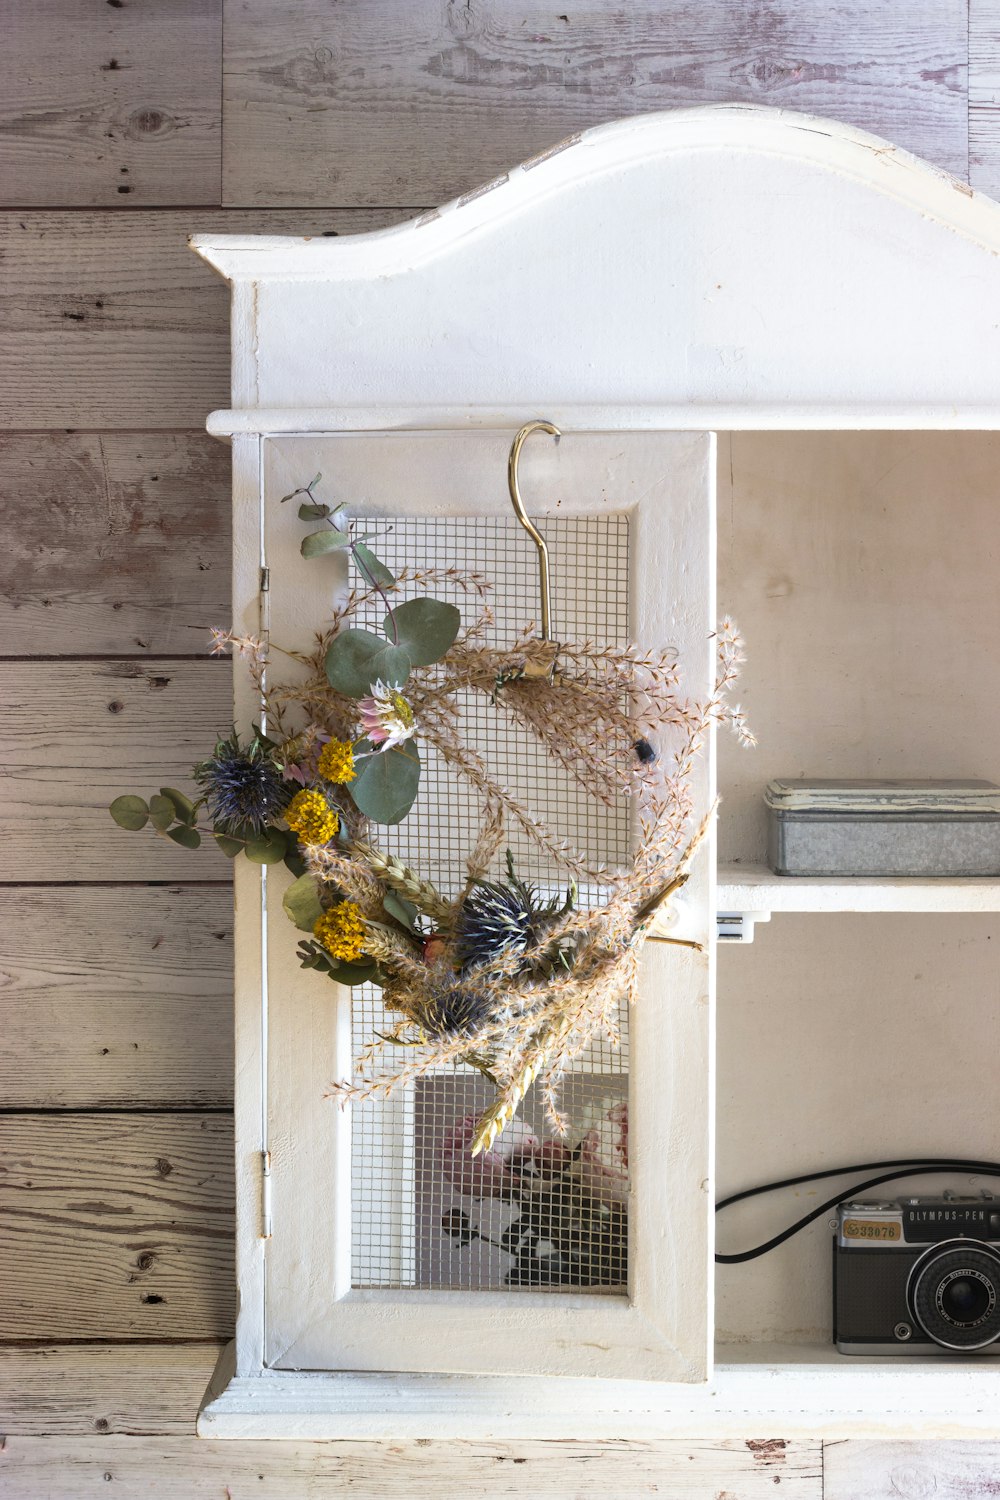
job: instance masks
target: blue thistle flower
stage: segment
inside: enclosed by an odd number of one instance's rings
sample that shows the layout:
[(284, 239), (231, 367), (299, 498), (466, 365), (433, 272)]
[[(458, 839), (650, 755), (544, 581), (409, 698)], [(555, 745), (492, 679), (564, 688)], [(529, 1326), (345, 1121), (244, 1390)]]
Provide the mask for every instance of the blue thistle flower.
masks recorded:
[[(456, 952), (460, 974), (488, 968), (507, 954), (522, 953), (543, 941), (561, 917), (572, 911), (576, 901), (576, 885), (571, 885), (563, 904), (558, 899), (543, 901), (534, 885), (529, 885), (514, 874), (514, 858), (507, 849), (507, 880), (479, 880), (463, 902), (456, 934)], [(541, 961), (541, 969), (571, 966), (571, 947), (560, 946)]]
[(214, 827), (224, 834), (235, 837), (260, 836), (274, 817), (281, 815), (295, 789), (283, 780), (281, 765), (275, 757), (275, 747), (258, 733), (245, 745), (241, 745), (235, 730), (229, 737), (218, 741), (212, 756), (194, 768), (193, 775), (201, 791)]
[(488, 964), (511, 952), (524, 952), (528, 945), (535, 908), (532, 891), (521, 883), (480, 882), (463, 903), (460, 916), (457, 943), (457, 955), (461, 971), (465, 973)]
[(483, 993), (473, 988), (459, 985), (451, 987), (434, 996), (431, 1002), (422, 1008), (419, 1020), (424, 1029), (434, 1038), (455, 1035), (473, 1035), (492, 1019), (493, 1009), (491, 1003)]
[(536, 889), (516, 876), (512, 856), (508, 849), (507, 857), (508, 880), (500, 882), (479, 881), (466, 899), (459, 915), (456, 949), (460, 970), (463, 974), (488, 966), (509, 953), (522, 953), (542, 940), (555, 919), (570, 910), (573, 904), (573, 892), (568, 893), (562, 908), (557, 900), (542, 901)]

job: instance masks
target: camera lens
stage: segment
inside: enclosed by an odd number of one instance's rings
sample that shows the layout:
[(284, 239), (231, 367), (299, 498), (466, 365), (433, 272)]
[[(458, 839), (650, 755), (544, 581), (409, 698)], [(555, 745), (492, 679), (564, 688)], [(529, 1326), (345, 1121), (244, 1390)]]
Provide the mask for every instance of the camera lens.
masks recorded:
[(935, 1299), (943, 1316), (960, 1326), (975, 1326), (989, 1310), (991, 1289), (989, 1283), (979, 1277), (965, 1276), (957, 1272), (940, 1284)]
[(972, 1350), (984, 1347), (1000, 1338), (1000, 1256), (990, 1247), (977, 1242), (951, 1241), (930, 1250), (915, 1263), (910, 1274), (908, 1296), (915, 1318), (929, 1338), (944, 1347), (959, 1350)]

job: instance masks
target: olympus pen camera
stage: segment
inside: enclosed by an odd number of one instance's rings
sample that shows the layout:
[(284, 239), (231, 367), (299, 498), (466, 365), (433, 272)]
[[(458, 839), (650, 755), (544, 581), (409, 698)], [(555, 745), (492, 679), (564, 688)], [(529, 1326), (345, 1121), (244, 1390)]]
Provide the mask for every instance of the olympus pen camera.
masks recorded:
[(834, 1253), (834, 1339), (840, 1352), (850, 1354), (1000, 1351), (1000, 1200), (985, 1192), (980, 1198), (945, 1194), (941, 1197), (871, 1202), (847, 1202), (839, 1206)]

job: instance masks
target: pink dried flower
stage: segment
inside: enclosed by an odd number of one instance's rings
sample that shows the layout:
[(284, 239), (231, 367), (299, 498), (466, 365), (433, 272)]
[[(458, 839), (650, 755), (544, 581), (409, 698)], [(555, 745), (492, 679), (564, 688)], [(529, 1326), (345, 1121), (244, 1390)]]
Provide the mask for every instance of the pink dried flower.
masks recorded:
[(540, 1149), (539, 1139), (519, 1120), (512, 1121), (497, 1139), (494, 1145), (473, 1158), (470, 1153), (478, 1122), (478, 1116), (468, 1115), (461, 1120), (444, 1136), (439, 1148), (439, 1162), (442, 1172), (459, 1194), (477, 1199), (510, 1195), (521, 1186), (522, 1174), (530, 1171)]
[(628, 1126), (628, 1102), (617, 1102), (608, 1107), (607, 1101), (602, 1101), (600, 1116), (587, 1131), (580, 1143), (576, 1171), (582, 1186), (591, 1196), (609, 1205), (627, 1204), (629, 1187)]
[(358, 706), (361, 716), (363, 732), (372, 744), (379, 747), (379, 753), (389, 750), (412, 737), (415, 731), (414, 715), (410, 705), (395, 686), (377, 681), (372, 686), (371, 696), (361, 699)]

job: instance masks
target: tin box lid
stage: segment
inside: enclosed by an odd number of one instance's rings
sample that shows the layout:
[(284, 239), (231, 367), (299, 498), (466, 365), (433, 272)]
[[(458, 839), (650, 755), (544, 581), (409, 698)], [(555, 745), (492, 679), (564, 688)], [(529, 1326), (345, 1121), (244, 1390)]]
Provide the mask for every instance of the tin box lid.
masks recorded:
[(944, 779), (832, 779), (802, 778), (772, 780), (765, 789), (764, 799), (767, 807), (784, 812), (831, 812), (847, 814), (877, 813), (1000, 814), (1000, 786), (984, 780)]

